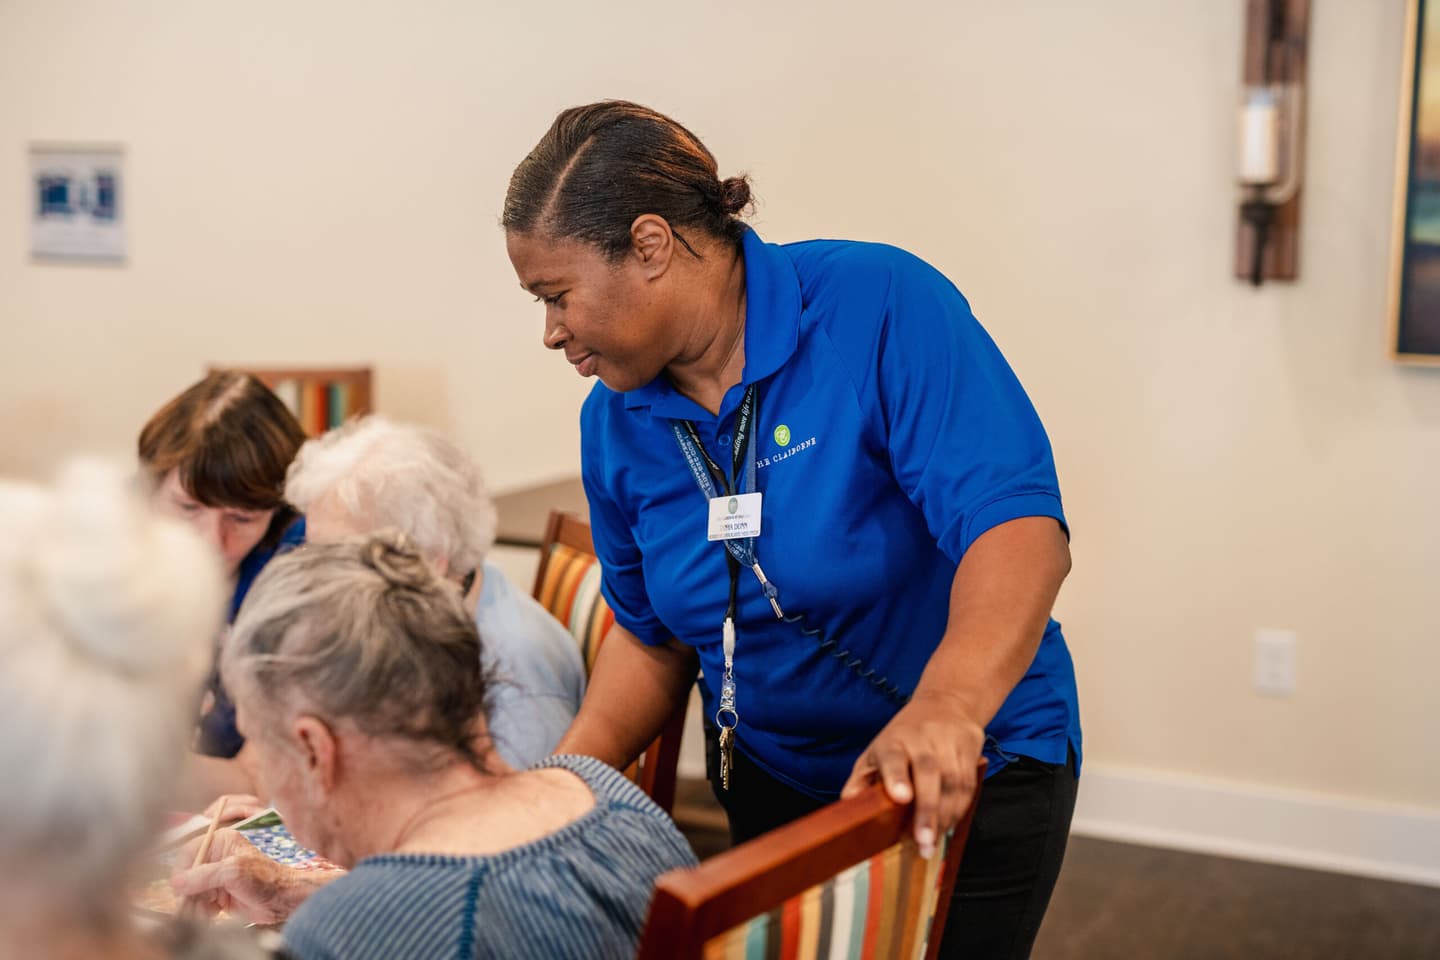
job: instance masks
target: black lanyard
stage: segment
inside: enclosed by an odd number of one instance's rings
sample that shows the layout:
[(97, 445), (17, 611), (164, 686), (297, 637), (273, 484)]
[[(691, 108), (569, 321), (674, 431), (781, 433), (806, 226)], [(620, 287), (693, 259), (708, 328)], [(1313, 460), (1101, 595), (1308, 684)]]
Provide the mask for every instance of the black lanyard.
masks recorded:
[[(730, 506), (733, 512), (735, 496), (757, 493), (753, 430), (758, 403), (756, 385), (752, 383), (745, 391), (736, 419), (733, 438), (731, 471), (728, 476), (706, 452), (694, 423), (688, 420), (672, 420), (672, 431), (698, 486), (712, 510), (718, 491), (732, 499)], [(729, 575), (729, 591), (727, 611), (722, 626), (724, 669), (720, 686), (720, 700), (714, 721), (719, 728), (720, 772), (722, 788), (728, 790), (732, 765), (732, 756), (739, 720), (736, 704), (736, 684), (734, 668), (735, 626), (739, 572), (742, 565), (752, 568), (778, 618), (783, 618), (775, 587), (765, 577), (756, 558), (756, 536), (723, 539)]]
[[(684, 429), (689, 445), (682, 441), (680, 446), (694, 469), (692, 454), (698, 454), (714, 482), (714, 487), (727, 497), (746, 492), (753, 492), (754, 480), (753, 466), (745, 478), (751, 487), (750, 491), (740, 489), (747, 452), (747, 445), (754, 417), (756, 404), (756, 387), (752, 383), (746, 390), (736, 418), (732, 447), (732, 465), (729, 477), (706, 451), (693, 420), (680, 420), (679, 425)], [(726, 555), (729, 580), (727, 618), (733, 621), (736, 613), (739, 573), (741, 561), (727, 545)], [(707, 490), (705, 483), (699, 483), (707, 498), (717, 495), (713, 490)], [(749, 553), (753, 564), (754, 549), (753, 541)], [(748, 461), (753, 465), (753, 456)]]
[[(694, 423), (688, 420), (671, 420), (672, 431), (698, 486), (708, 502), (720, 495), (731, 496), (756, 492), (756, 469), (753, 426), (758, 417), (758, 400), (756, 384), (751, 384), (745, 391), (736, 419), (732, 448), (732, 469), (728, 476), (706, 452)], [(727, 617), (734, 619), (740, 566), (749, 567), (755, 574), (777, 617), (783, 620), (783, 613), (778, 602), (778, 590), (765, 576), (758, 562), (754, 537), (723, 540), (729, 558), (730, 590)]]
[[(751, 429), (757, 405), (756, 387), (753, 383), (745, 391), (736, 419), (732, 447), (732, 468), (729, 476), (715, 463), (702, 444), (695, 424), (689, 420), (681, 420), (677, 423), (683, 428), (689, 441), (713, 478), (717, 487), (727, 496), (750, 491), (738, 489), (741, 482), (741, 469), (745, 466)], [(746, 471), (745, 481), (753, 490), (754, 482), (753, 468)], [(691, 452), (682, 440), (681, 445), (689, 461)], [(709, 496), (716, 496), (702, 484), (702, 490)], [(750, 457), (751, 465), (754, 458)]]

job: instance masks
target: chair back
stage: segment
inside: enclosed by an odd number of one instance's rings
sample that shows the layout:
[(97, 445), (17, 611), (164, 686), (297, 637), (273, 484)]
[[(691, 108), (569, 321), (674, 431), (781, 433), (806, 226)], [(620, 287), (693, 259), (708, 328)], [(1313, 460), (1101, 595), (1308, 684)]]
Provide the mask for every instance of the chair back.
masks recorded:
[[(600, 591), (601, 570), (595, 554), (589, 525), (574, 514), (552, 510), (548, 520), (532, 595), (569, 630), (579, 646), (588, 678), (607, 633), (614, 624), (614, 614)], [(662, 733), (626, 773), (668, 814), (673, 808), (680, 739), (683, 732), (684, 710), (683, 705), (670, 719)]]
[(600, 567), (595, 556), (589, 525), (572, 514), (552, 510), (541, 546), (540, 561), (532, 594), (542, 606), (564, 624), (580, 648), (588, 677), (605, 634), (614, 623), (614, 615), (600, 592)]
[(639, 960), (666, 958), (725, 960), (772, 956), (805, 960), (840, 957), (926, 959), (937, 956), (958, 868), (978, 798), (986, 761), (979, 761), (976, 793), (959, 824), (943, 838), (930, 860), (922, 859), (911, 835), (912, 806), (894, 804), (879, 784), (850, 799), (838, 801), (779, 829), (709, 859), (694, 869), (670, 871), (659, 878), (640, 946)]

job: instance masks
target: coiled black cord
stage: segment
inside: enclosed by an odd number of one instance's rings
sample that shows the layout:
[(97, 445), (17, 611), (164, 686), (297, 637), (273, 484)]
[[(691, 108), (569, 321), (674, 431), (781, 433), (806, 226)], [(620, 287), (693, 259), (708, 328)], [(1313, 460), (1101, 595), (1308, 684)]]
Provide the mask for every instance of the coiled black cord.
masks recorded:
[(909, 702), (911, 694), (902, 691), (899, 686), (885, 676), (866, 666), (864, 661), (847, 649), (840, 649), (837, 641), (827, 636), (823, 627), (810, 627), (803, 614), (790, 614), (783, 618), (784, 622), (796, 625), (802, 633), (815, 639), (821, 650), (842, 663), (852, 672), (865, 681), (893, 703), (903, 707)]

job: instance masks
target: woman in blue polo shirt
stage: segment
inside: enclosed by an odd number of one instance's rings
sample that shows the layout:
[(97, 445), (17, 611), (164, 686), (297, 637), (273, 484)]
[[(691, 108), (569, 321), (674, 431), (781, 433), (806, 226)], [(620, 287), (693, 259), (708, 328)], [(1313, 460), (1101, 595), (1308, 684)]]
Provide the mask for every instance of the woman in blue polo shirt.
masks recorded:
[(957, 289), (929, 265), (896, 248), (851, 242), (765, 243), (736, 218), (750, 203), (745, 178), (719, 179), (714, 157), (684, 126), (634, 103), (604, 102), (565, 110), (512, 176), (503, 216), (508, 252), (522, 285), (546, 305), (544, 343), (598, 382), (582, 409), (582, 467), (605, 594), (617, 614), (575, 724), (558, 749), (625, 765), (655, 736), (703, 667), (711, 778), (738, 843), (879, 779), (898, 802), (914, 801), (916, 838), (923, 850), (956, 821), (973, 791), (976, 761), (988, 757), (987, 778), (947, 926), (945, 952), (988, 957), (1027, 956), (1059, 871), (1074, 803), (1081, 737), (1072, 662), (1051, 608), (1071, 560), (1049, 441), (1024, 391)]

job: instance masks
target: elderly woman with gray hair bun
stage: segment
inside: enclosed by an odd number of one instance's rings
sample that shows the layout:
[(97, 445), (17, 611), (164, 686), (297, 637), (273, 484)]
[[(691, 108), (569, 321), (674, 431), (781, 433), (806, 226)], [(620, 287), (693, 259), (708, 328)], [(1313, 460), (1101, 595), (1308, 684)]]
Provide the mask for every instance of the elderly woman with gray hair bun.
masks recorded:
[[(289, 468), (284, 488), (284, 500), (305, 515), (310, 542), (325, 542), (392, 529), (405, 535), (411, 546), (457, 587), (484, 640), (485, 667), (492, 679), (489, 720), (491, 737), (500, 756), (510, 765), (525, 768), (551, 754), (577, 714), (587, 682), (579, 647), (565, 627), (526, 593), (516, 589), (499, 567), (485, 561), (495, 537), (496, 511), (474, 462), (460, 447), (433, 431), (372, 414), (304, 443)], [(255, 796), (230, 796), (224, 809), (235, 818), (262, 810), (265, 804)], [(295, 880), (306, 885), (325, 877), (315, 873)]]
[(512, 766), (527, 767), (551, 753), (574, 719), (585, 691), (585, 672), (578, 645), (564, 627), (528, 594), (515, 588), (498, 567), (485, 561), (495, 537), (496, 513), (473, 460), (455, 444), (433, 431), (371, 415), (304, 444), (289, 470), (284, 497), (307, 516), (309, 540), (316, 543), (393, 528), (446, 577), (459, 585), (484, 642), (487, 670), (493, 678), (489, 732), (501, 757)]
[[(350, 871), (308, 897), (283, 928), (287, 948), (295, 957), (389, 958), (419, 956), (625, 957), (633, 955), (657, 875), (696, 860), (671, 820), (621, 774), (593, 758), (557, 755), (522, 773), (512, 770), (495, 751), (484, 719), (489, 684), (481, 665), (482, 639), (458, 592), (396, 533), (308, 546), (273, 561), (259, 578), (224, 648), (221, 668), (237, 703), (239, 726), (255, 749), (257, 775), (297, 839)], [(176, 882), (211, 908), (246, 909), (263, 874), (247, 866), (261, 856), (230, 830), (219, 832), (209, 862)]]
[(0, 482), (0, 766), (8, 780), (0, 796), (0, 957), (217, 958), (258, 956), (254, 941), (242, 932), (222, 933), (183, 925), (160, 935), (140, 933), (131, 917), (126, 893), (179, 787), (201, 682), (211, 662), (207, 639), (221, 626), (224, 599), (219, 561), (198, 537), (179, 523), (153, 516), (121, 471), (92, 462), (69, 465), (54, 489)]

